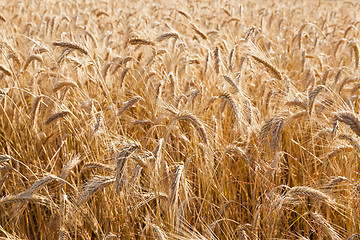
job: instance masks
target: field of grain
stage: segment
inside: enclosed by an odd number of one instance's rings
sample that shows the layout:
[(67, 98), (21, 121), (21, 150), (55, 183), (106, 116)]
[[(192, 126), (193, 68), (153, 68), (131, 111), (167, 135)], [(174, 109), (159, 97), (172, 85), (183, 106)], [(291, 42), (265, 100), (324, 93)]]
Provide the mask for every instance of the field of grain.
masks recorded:
[(21, 0), (0, 2), (0, 239), (232, 239), (247, 240), (274, 239), (314, 239), (349, 240), (360, 239), (360, 115), (359, 42), (360, 4), (356, 1), (260, 1), (212, 0), (182, 1), (167, 0), (119, 1), (114, 0), (94, 1)]

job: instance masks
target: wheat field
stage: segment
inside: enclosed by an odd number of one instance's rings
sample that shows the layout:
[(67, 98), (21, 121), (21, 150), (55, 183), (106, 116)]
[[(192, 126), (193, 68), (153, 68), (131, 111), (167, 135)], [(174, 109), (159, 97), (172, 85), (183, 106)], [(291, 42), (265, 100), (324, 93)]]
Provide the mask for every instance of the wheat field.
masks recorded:
[(23, 0), (0, 2), (0, 239), (237, 239), (241, 240), (284, 239), (313, 240), (317, 239), (346, 240), (360, 239), (360, 115), (359, 42), (360, 4), (356, 1), (297, 1), (293, 0), (271, 1), (202, 0), (192, 1), (156, 0), (129, 1), (125, 0), (82, 1)]

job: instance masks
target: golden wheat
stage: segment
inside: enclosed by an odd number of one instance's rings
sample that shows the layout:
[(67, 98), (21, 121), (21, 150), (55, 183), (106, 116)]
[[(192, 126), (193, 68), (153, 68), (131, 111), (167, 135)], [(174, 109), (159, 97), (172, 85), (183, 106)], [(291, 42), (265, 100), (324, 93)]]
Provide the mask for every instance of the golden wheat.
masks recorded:
[(47, 0), (40, 4), (29, 1), (7, 1), (1, 8), (0, 69), (0, 239), (7, 239), (244, 239), (358, 239), (360, 220), (358, 207), (360, 158), (359, 49), (358, 14), (360, 6), (356, 1), (240, 1), (185, 1), (179, 2), (159, 0), (146, 5), (144, 1), (61, 1)]

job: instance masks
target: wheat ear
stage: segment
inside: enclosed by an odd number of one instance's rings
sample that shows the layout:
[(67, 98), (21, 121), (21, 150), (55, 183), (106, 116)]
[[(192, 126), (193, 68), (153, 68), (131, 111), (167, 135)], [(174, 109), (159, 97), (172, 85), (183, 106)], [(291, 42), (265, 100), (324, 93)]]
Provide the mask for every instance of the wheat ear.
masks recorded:
[(224, 93), (219, 96), (220, 99), (223, 99), (229, 104), (232, 111), (234, 117), (236, 121), (236, 126), (239, 126), (241, 121), (239, 114), (238, 104), (236, 103), (234, 98), (233, 98), (231, 94), (227, 93)]
[(354, 52), (355, 62), (355, 69), (357, 69), (359, 65), (359, 47), (357, 42), (355, 41), (350, 41), (349, 44), (351, 48), (352, 48)]
[(174, 122), (177, 120), (185, 120), (191, 124), (198, 132), (203, 142), (207, 143), (207, 134), (204, 126), (202, 122), (194, 115), (190, 113), (182, 113), (184, 114), (180, 114), (175, 118)]
[(311, 214), (315, 221), (320, 227), (324, 233), (326, 233), (329, 238), (329, 239), (334, 240), (341, 240), (341, 238), (334, 228), (331, 225), (321, 214), (317, 213), (311, 212)]
[(117, 193), (119, 193), (123, 188), (125, 184), (125, 180), (126, 170), (127, 160), (130, 155), (139, 148), (137, 145), (131, 144), (122, 148), (122, 151), (118, 154), (116, 158), (117, 160), (117, 164), (115, 170), (115, 179), (116, 177), (115, 184), (115, 188)]
[(175, 32), (167, 32), (169, 33), (165, 33), (156, 38), (157, 39), (155, 40), (160, 42), (164, 40), (172, 38), (177, 39), (179, 39), (179, 34)]
[(17, 195), (8, 195), (4, 197), (0, 198), (0, 205), (3, 205), (7, 203), (24, 203), (29, 202), (41, 204), (46, 205), (55, 206), (51, 200), (43, 196), (34, 194), (19, 194)]
[(5, 66), (0, 65), (0, 71), (2, 71), (5, 75), (9, 76), (13, 76), (12, 75), (11, 71), (4, 67)]
[(340, 134), (339, 137), (340, 138), (345, 140), (349, 142), (353, 147), (358, 154), (360, 154), (360, 146), (356, 140), (352, 137), (349, 135), (344, 134)]
[(252, 57), (258, 62), (265, 66), (268, 70), (268, 71), (274, 75), (277, 79), (282, 80), (282, 76), (280, 72), (281, 71), (279, 71), (271, 64), (265, 60), (262, 59), (254, 55), (249, 55)]
[(165, 232), (160, 229), (160, 227), (156, 226), (158, 225), (152, 224), (150, 226), (154, 237), (156, 238), (154, 239), (161, 240), (166, 240), (167, 238)]
[(294, 100), (288, 101), (284, 104), (287, 106), (296, 106), (301, 108), (305, 110), (308, 108), (308, 104), (303, 101), (296, 99)]
[(78, 207), (89, 200), (92, 195), (99, 190), (104, 188), (115, 181), (115, 179), (116, 178), (112, 177), (97, 176), (95, 177), (86, 183), (83, 190), (80, 194), (79, 198), (76, 204)]
[(4, 22), (6, 22), (6, 18), (4, 16), (0, 14), (0, 20)]
[(64, 47), (72, 49), (79, 51), (84, 54), (87, 55), (88, 55), (88, 51), (85, 48), (85, 47), (78, 43), (72, 42), (57, 41), (52, 43), (54, 44), (52, 45), (57, 46)]
[(52, 90), (53, 93), (65, 87), (69, 87), (78, 88), (78, 86), (76, 82), (70, 81), (60, 81), (56, 83)]
[(153, 151), (153, 154), (156, 159), (161, 159), (161, 152), (164, 142), (164, 138), (161, 138), (158, 142), (156, 146)]
[(128, 44), (133, 45), (148, 45), (155, 46), (155, 43), (151, 41), (143, 39), (135, 38), (134, 39), (130, 39), (128, 43)]
[[(116, 73), (121, 66), (132, 60), (135, 61), (137, 61), (134, 57), (128, 56), (118, 62), (113, 68), (113, 70), (111, 72), (112, 75)], [(128, 69), (130, 69), (129, 67)]]
[(355, 117), (353, 113), (347, 112), (343, 112), (335, 115), (335, 120), (337, 120), (344, 123), (348, 125), (357, 136), (360, 136), (360, 121)]
[(260, 134), (260, 138), (261, 140), (265, 139), (268, 135), (268, 134), (270, 131), (275, 120), (276, 120), (275, 117), (273, 117), (271, 118), (266, 121), (265, 122), (262, 128), (261, 129)]
[(311, 114), (315, 98), (316, 98), (323, 89), (325, 89), (325, 86), (324, 85), (321, 85), (317, 86), (314, 90), (309, 93), (308, 111), (310, 115)]
[(306, 196), (311, 197), (315, 199), (330, 203), (334, 202), (333, 201), (328, 195), (320, 191), (313, 188), (301, 186), (295, 186), (297, 187), (292, 187), (287, 193), (286, 195), (295, 197), (298, 196)]
[(27, 59), (24, 64), (23, 70), (22, 71), (24, 72), (30, 64), (31, 62), (37, 60), (35, 61), (43, 62), (43, 59), (41, 55), (37, 54), (32, 54), (34, 55), (30, 55)]
[(120, 116), (124, 111), (132, 106), (136, 103), (141, 99), (143, 99), (139, 96), (134, 96), (136, 97), (131, 98), (129, 101), (125, 102), (123, 106), (121, 107), (117, 113), (117, 116)]
[(59, 177), (62, 179), (66, 180), (66, 179), (70, 172), (74, 167), (80, 163), (81, 159), (79, 156), (74, 156), (76, 157), (71, 158), (66, 164), (63, 168)]
[(350, 182), (351, 184), (351, 181), (345, 177), (339, 176), (335, 178), (328, 182), (325, 187), (326, 190), (330, 190), (331, 189), (335, 186), (343, 182)]
[(67, 56), (69, 53), (70, 53), (75, 49), (71, 48), (68, 48), (64, 49), (59, 58), (57, 61), (57, 66), (59, 67), (60, 65)]
[(223, 78), (233, 87), (236, 92), (240, 92), (240, 90), (236, 83), (232, 80), (229, 76), (223, 75)]
[(348, 240), (359, 240), (360, 238), (360, 234), (356, 233), (355, 233), (350, 236), (348, 236), (350, 237), (346, 239)]
[(45, 124), (48, 125), (54, 121), (64, 117), (70, 114), (71, 112), (67, 110), (63, 111), (56, 113), (51, 116), (46, 120)]
[(124, 80), (127, 73), (131, 68), (130, 67), (126, 67), (122, 72), (120, 78), (119, 83), (120, 81), (120, 89), (122, 87), (123, 83)]
[(207, 40), (208, 38), (206, 34), (199, 30), (197, 26), (195, 24), (191, 24), (192, 28), (202, 39)]
[(183, 11), (179, 10), (176, 11), (181, 14), (183, 16), (189, 20), (191, 19), (190, 15), (187, 13)]
[(81, 168), (80, 175), (85, 171), (89, 169), (100, 169), (105, 171), (110, 172), (114, 171), (114, 167), (110, 166), (109, 165), (95, 162), (91, 162), (86, 164)]
[(34, 126), (39, 106), (41, 100), (41, 96), (37, 96), (36, 98), (35, 96), (34, 102), (32, 106), (31, 112), (30, 119), (31, 124)]
[(174, 177), (172, 181), (171, 190), (170, 200), (172, 207), (176, 202), (177, 204), (178, 198), (178, 194), (179, 190), (180, 182), (182, 176), (184, 165), (179, 165), (176, 170)]
[(216, 47), (214, 51), (215, 62), (214, 65), (215, 69), (217, 74), (219, 74), (220, 70), (220, 62), (221, 64), (220, 55), (220, 51), (218, 47)]
[(285, 119), (281, 118), (275, 122), (273, 128), (271, 144), (270, 145), (273, 152), (275, 152), (277, 150), (279, 139), (280, 141), (281, 131), (283, 126), (284, 120)]

